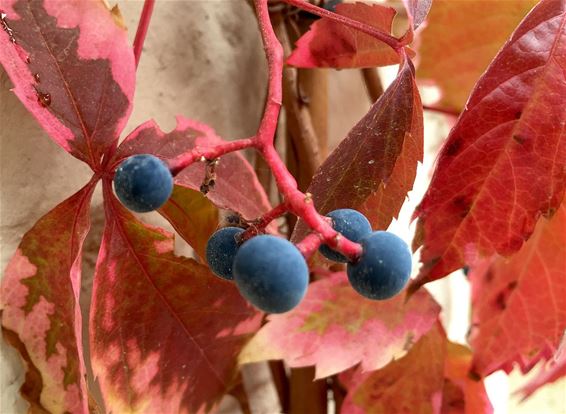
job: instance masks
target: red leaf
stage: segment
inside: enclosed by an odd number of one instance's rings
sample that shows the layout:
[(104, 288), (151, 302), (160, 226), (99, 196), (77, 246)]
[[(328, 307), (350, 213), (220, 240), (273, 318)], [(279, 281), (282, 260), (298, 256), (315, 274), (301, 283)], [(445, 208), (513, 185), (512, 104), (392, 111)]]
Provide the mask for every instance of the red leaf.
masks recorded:
[(431, 328), (437, 319), (439, 307), (429, 294), (423, 291), (405, 304), (402, 295), (386, 301), (373, 301), (362, 297), (352, 289), (344, 273), (338, 273), (310, 284), (306, 297), (297, 308), (285, 314), (268, 316), (269, 321), (254, 337), (248, 344), (240, 356), (240, 364), (275, 359), (283, 359), (290, 367), (316, 366), (316, 377), (321, 378), (341, 372), (359, 363), (364, 371), (374, 370), (382, 367), (394, 358), (406, 352), (409, 347)]
[(206, 197), (199, 192), (176, 185), (175, 184), (172, 194), (167, 202), (159, 211), (174, 227), (181, 237), (187, 241), (201, 259), (205, 257), (206, 244), (213, 232), (218, 229), (219, 221), (219, 211)]
[(408, 15), (410, 19), (413, 30), (416, 30), (425, 20), (428, 14), (432, 4), (432, 0), (403, 0)]
[[(424, 84), (435, 84), (440, 90), (441, 98), (433, 105), (451, 111), (461, 112), (476, 82), (486, 69), (504, 43), (524, 17), (538, 1), (532, 0), (495, 1), (488, 3), (484, 0), (455, 1), (451, 0), (435, 0), (428, 16), (426, 26), (420, 35), (418, 44), (419, 64), (417, 68), (417, 79)], [(406, 4), (416, 0), (404, 0)]]
[[(177, 127), (169, 133), (164, 133), (152, 120), (144, 123), (131, 133), (119, 147), (113, 162), (117, 162), (131, 155), (142, 153), (150, 153), (165, 159), (170, 159), (186, 152), (197, 146), (204, 147), (210, 147), (223, 142), (210, 127), (195, 121), (188, 120), (177, 116)], [(247, 219), (255, 219), (271, 208), (266, 194), (258, 180), (252, 167), (240, 153), (231, 153), (221, 157), (220, 162), (216, 170), (217, 176), (216, 184), (207, 196), (216, 206), (237, 212)], [(175, 184), (198, 191), (201, 185), (205, 174), (204, 170), (205, 166), (201, 163), (195, 163), (178, 174), (175, 180)]]
[(440, 413), (442, 402), (442, 391), (444, 380), (444, 363), (446, 352), (446, 340), (441, 328), (435, 327), (415, 344), (406, 356), (397, 361), (392, 362), (382, 369), (374, 372), (365, 374), (358, 371), (351, 380), (351, 387), (343, 403), (342, 410), (343, 414), (364, 414), (371, 408), (372, 412), (413, 413)]
[(94, 168), (98, 168), (102, 155), (118, 138), (131, 112), (135, 78), (134, 58), (118, 8), (108, 10), (103, 1), (76, 1), (63, 3), (57, 0), (1, 0), (0, 9), (7, 15), (3, 20), (4, 30), (0, 30), (0, 60), (14, 85), (14, 92), (55, 142), (78, 158), (88, 163)]
[(547, 384), (552, 383), (566, 376), (566, 343), (563, 338), (562, 345), (556, 355), (555, 359), (536, 375), (537, 376), (527, 383), (520, 391), (523, 395), (523, 399), (527, 398), (540, 388)]
[[(299, 67), (309, 68), (320, 67), (345, 68), (355, 68), (385, 66), (399, 63), (399, 55), (389, 46), (366, 34), (325, 18), (322, 18), (311, 25), (310, 30), (297, 41), (296, 48), (287, 60), (287, 64)], [(375, 4), (369, 5), (361, 3), (353, 4), (337, 4), (336, 13), (370, 25), (387, 34), (391, 33), (392, 22), (396, 12), (393, 8)]]
[(24, 356), (28, 362), (30, 371), (38, 370), (42, 380), (35, 383), (30, 375), (26, 375), (26, 382), (22, 387), (22, 393), (30, 402), (49, 412), (88, 413), (85, 377), (86, 373), (82, 352), (82, 323), (78, 304), (80, 292), (81, 274), (81, 252), (83, 243), (90, 227), (89, 206), (94, 185), (89, 184), (45, 215), (24, 236), (22, 241), (7, 267), (1, 286), (2, 325), (3, 329), (14, 333), (25, 348)]
[(491, 414), (493, 411), (486, 394), (483, 383), (474, 381), (466, 377), (470, 354), (466, 348), (449, 342), (441, 326), (437, 324), (413, 346), (406, 356), (389, 364), (380, 370), (370, 373), (355, 372), (352, 378), (347, 378), (349, 390), (342, 407), (343, 414), (386, 413), (442, 413)]
[(519, 364), (524, 371), (528, 371), (542, 358), (548, 359), (556, 350), (566, 328), (566, 205), (563, 205), (551, 220), (540, 220), (535, 231), (529, 241), (524, 244), (521, 250), (509, 259), (498, 257), (485, 260), (480, 264), (473, 266), (470, 273), (470, 280), (472, 284), (473, 326), (471, 333), (471, 343), (474, 349), (474, 370), (482, 377), (502, 368), (510, 373), (515, 363)]
[(106, 181), (104, 189), (107, 219), (94, 281), (90, 339), (93, 370), (100, 383), (108, 411), (119, 413), (134, 412), (163, 413), (188, 412), (192, 413), (209, 412), (228, 389), (236, 373), (236, 357), (249, 335), (259, 327), (261, 316), (239, 294), (234, 284), (213, 276), (207, 268), (190, 259), (173, 255), (173, 235), (158, 228), (150, 227), (138, 221), (120, 205), (111, 193), (110, 183)]
[(423, 266), (417, 279), (412, 284), (412, 290), (426, 282), (440, 278), (480, 255), (502, 254), (508, 255), (518, 251), (531, 234), (540, 215), (552, 213), (559, 205), (563, 197), (566, 178), (566, 137), (564, 123), (566, 116), (566, 14), (564, 1), (543, 0), (520, 25), (476, 86), (465, 110), (452, 130), (440, 154), (435, 173), (427, 193), (415, 214), (419, 219), (420, 235), (424, 245), (421, 257)]
[(467, 414), (473, 414), (482, 413), (491, 414), (493, 410), (485, 389), (484, 383), (469, 375), (472, 357), (472, 353), (467, 347), (454, 343), (448, 341), (444, 372), (445, 380), (443, 391), (443, 414), (459, 414), (463, 412)]
[[(407, 193), (412, 187), (416, 174), (417, 164), (423, 155), (423, 130), (422, 107), (415, 81), (412, 64), (408, 59), (401, 67), (396, 79), (327, 159), (318, 170), (307, 190), (312, 196), (313, 202), (322, 215), (339, 208), (352, 208), (357, 209), (366, 215), (375, 229), (386, 229), (393, 217), (396, 217), (405, 199)], [(309, 229), (300, 221), (292, 237), (296, 241), (301, 240)]]

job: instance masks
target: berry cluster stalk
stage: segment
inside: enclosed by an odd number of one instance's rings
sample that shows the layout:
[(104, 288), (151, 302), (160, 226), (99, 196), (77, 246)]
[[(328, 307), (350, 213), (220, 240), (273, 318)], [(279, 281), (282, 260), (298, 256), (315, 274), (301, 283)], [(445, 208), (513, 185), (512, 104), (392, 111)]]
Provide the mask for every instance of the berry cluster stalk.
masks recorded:
[[(263, 231), (272, 220), (288, 212), (293, 213), (305, 222), (314, 232), (296, 245), (306, 258), (311, 255), (323, 243), (354, 261), (362, 254), (362, 246), (349, 240), (333, 229), (328, 219), (318, 213), (312, 202), (311, 195), (300, 191), (294, 178), (274, 148), (274, 138), (282, 103), (282, 90), (284, 53), (283, 48), (275, 34), (268, 10), (268, 0), (254, 0), (260, 30), (268, 65), (268, 96), (261, 122), (255, 136), (205, 148), (198, 147), (168, 162), (170, 170), (174, 175), (195, 162), (213, 160), (228, 153), (248, 148), (255, 148), (263, 158), (274, 176), (279, 191), (283, 197), (283, 202), (253, 223), (243, 236), (243, 240)], [(389, 45), (402, 57), (407, 36), (398, 39), (371, 26), (323, 9), (301, 0), (283, 0), (284, 2), (319, 16), (327, 18), (367, 34)], [(140, 57), (143, 43), (153, 7), (154, 0), (146, 0), (134, 44), (134, 51), (137, 63)]]
[[(339, 251), (348, 257), (355, 260), (361, 253), (361, 246), (343, 237), (333, 229), (329, 222), (316, 211), (310, 196), (298, 190), (296, 181), (289, 172), (273, 146), (273, 140), (276, 132), (277, 122), (282, 103), (283, 48), (274, 32), (269, 16), (267, 0), (254, 0), (264, 47), (267, 56), (269, 77), (268, 96), (265, 111), (256, 136), (258, 143), (257, 149), (266, 161), (272, 172), (279, 190), (289, 211), (301, 218), (315, 232), (321, 237), (305, 239), (302, 243), (319, 245), (321, 239), (331, 247)], [(312, 249), (303, 246), (307, 251)]]

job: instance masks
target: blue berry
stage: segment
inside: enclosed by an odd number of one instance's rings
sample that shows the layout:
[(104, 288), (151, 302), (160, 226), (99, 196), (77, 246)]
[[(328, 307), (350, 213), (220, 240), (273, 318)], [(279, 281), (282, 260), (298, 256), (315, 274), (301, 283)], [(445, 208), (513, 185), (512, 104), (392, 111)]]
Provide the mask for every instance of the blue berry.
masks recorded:
[[(332, 219), (332, 227), (348, 239), (352, 241), (357, 242), (365, 236), (371, 233), (371, 225), (365, 216), (356, 210), (350, 209), (337, 209), (326, 215)], [(338, 262), (346, 263), (348, 260), (346, 257), (332, 249), (326, 245), (322, 245), (319, 250), (326, 258)]]
[(234, 258), (237, 252), (239, 246), (236, 240), (236, 236), (244, 231), (242, 228), (234, 227), (225, 227), (215, 232), (208, 241), (206, 247), (206, 260), (212, 272), (222, 278), (229, 280), (233, 280), (233, 274), (232, 270), (233, 266)]
[(409, 278), (412, 266), (412, 255), (406, 243), (396, 235), (383, 231), (377, 231), (361, 239), (360, 242), (363, 248), (363, 252), (358, 262), (347, 264), (347, 274), (352, 287), (363, 296), (372, 299), (381, 300), (393, 297), (403, 289)]
[(122, 204), (132, 211), (139, 212), (148, 212), (159, 208), (167, 201), (171, 194), (173, 187), (173, 178), (166, 164), (158, 158), (149, 154), (133, 155), (122, 162), (117, 169), (114, 178), (114, 186), (116, 193)]
[(308, 267), (301, 253), (292, 243), (285, 239), (269, 235), (261, 235), (248, 240), (239, 248), (234, 261), (233, 269), (235, 281), (242, 295), (253, 305), (264, 312), (273, 313), (284, 313), (297, 306), (306, 293), (309, 277)]

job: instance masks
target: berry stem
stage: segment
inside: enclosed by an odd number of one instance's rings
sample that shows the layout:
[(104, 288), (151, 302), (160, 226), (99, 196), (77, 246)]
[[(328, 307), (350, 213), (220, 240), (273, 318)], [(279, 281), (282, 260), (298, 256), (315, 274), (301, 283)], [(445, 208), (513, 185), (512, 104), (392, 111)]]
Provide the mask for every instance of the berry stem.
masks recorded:
[(173, 176), (177, 175), (182, 170), (195, 162), (203, 160), (212, 160), (228, 153), (255, 146), (256, 142), (254, 138), (247, 138), (238, 140), (226, 142), (212, 147), (195, 147), (190, 151), (168, 161), (169, 168)]
[(288, 208), (285, 203), (281, 203), (257, 219), (250, 222), (250, 227), (244, 232), (239, 235), (239, 242), (242, 243), (247, 240), (259, 234), (264, 232), (265, 228), (274, 220), (280, 217), (288, 212)]
[(138, 65), (140, 60), (144, 42), (146, 37), (154, 6), (156, 0), (145, 0), (144, 4), (138, 25), (133, 45), (136, 69)]
[(319, 248), (323, 241), (320, 235), (316, 233), (310, 233), (300, 242), (296, 244), (297, 249), (299, 250), (307, 261)]
[(315, 15), (326, 18), (354, 29), (366, 34), (388, 45), (395, 50), (398, 51), (406, 44), (395, 37), (378, 30), (374, 27), (347, 17), (322, 8), (303, 0), (281, 0), (286, 3)]

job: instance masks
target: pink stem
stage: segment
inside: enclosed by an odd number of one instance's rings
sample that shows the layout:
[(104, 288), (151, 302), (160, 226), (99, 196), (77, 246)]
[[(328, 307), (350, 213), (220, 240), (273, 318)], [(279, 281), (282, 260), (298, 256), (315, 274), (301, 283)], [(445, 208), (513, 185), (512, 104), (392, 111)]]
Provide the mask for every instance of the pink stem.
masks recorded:
[(352, 260), (356, 260), (363, 253), (360, 245), (340, 236), (332, 227), (326, 219), (317, 212), (309, 196), (298, 190), (296, 180), (289, 172), (273, 146), (273, 140), (276, 130), (278, 118), (282, 100), (283, 49), (274, 32), (269, 16), (267, 0), (254, 0), (260, 27), (263, 42), (268, 62), (269, 79), (267, 104), (257, 134), (257, 148), (270, 168), (273, 174), (280, 193), (284, 196), (286, 207), (293, 213), (304, 220), (307, 225), (321, 236), (324, 242)]
[(133, 45), (136, 68), (138, 66), (141, 56), (143, 45), (147, 34), (148, 28), (153, 10), (155, 2), (155, 0), (145, 0), (144, 4), (138, 25)]
[(390, 35), (378, 30), (374, 27), (327, 10), (303, 0), (281, 0), (298, 8), (318, 16), (327, 18), (334, 21), (362, 32), (379, 40), (385, 43), (395, 50), (397, 51), (405, 45), (402, 41)]
[(203, 159), (208, 160), (212, 160), (228, 153), (247, 148), (253, 147), (256, 143), (255, 139), (247, 138), (228, 142), (211, 147), (197, 147), (188, 152), (168, 161), (169, 168), (173, 176), (177, 175), (182, 170), (195, 162)]
[(296, 244), (296, 246), (303, 256), (308, 260), (318, 249), (323, 242), (323, 241), (320, 235), (316, 233), (310, 233), (300, 242)]
[(254, 0), (264, 47), (268, 63), (268, 71), (269, 75), (268, 88), (268, 96), (266, 105), (262, 119), (256, 135), (258, 142), (258, 149), (269, 146), (273, 146), (273, 142), (280, 110), (282, 103), (282, 75), (284, 54), (282, 45), (278, 40), (274, 32), (269, 16), (267, 0)]

